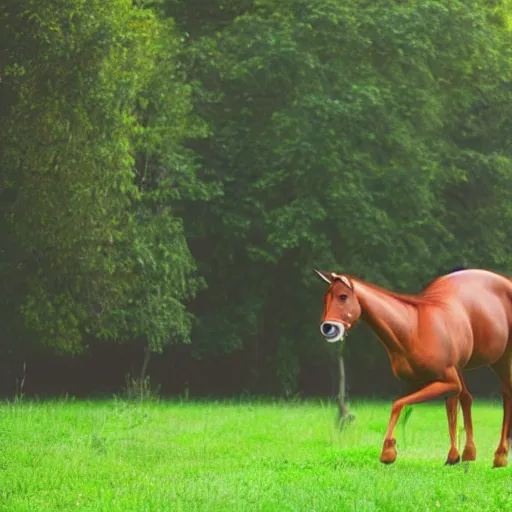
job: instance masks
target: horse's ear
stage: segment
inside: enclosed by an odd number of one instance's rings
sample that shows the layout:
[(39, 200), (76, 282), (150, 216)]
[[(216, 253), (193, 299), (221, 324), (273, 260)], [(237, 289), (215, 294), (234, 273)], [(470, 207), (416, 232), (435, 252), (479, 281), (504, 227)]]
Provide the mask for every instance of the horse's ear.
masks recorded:
[(349, 278), (348, 278), (345, 276), (340, 276), (340, 280), (351, 290), (353, 290), (353, 285)]
[(316, 269), (313, 270), (316, 272), (316, 273), (321, 279), (329, 284), (331, 284), (333, 279), (331, 274), (328, 273), (323, 271), (320, 271)]
[(331, 276), (332, 276), (332, 280), (337, 279), (338, 279), (344, 284), (351, 290), (353, 290), (353, 285), (349, 278), (343, 275), (332, 273)]

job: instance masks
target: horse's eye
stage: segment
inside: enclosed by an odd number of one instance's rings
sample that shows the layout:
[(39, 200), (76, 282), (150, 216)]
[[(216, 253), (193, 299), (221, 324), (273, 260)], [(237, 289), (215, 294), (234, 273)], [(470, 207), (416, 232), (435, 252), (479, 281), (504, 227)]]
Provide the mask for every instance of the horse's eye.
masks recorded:
[(348, 296), (345, 294), (343, 294), (339, 296), (340, 300), (344, 302), (345, 301), (347, 300)]

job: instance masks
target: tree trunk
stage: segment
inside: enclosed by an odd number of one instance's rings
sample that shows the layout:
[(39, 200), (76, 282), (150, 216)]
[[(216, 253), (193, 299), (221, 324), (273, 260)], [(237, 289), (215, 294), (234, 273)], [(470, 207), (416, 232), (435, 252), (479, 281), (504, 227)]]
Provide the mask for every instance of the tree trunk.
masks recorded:
[(151, 351), (150, 351), (149, 347), (146, 346), (144, 350), (144, 357), (141, 372), (141, 381), (144, 381), (147, 373), (147, 370), (151, 355)]
[(346, 406), (346, 378), (344, 362), (343, 355), (343, 349), (341, 346), (338, 355), (339, 381), (339, 386), (337, 399), (338, 403), (338, 417), (340, 426), (348, 422), (352, 422), (355, 418), (355, 415), (348, 410)]
[(257, 394), (262, 391), (261, 386), (262, 379), (261, 378), (261, 373), (263, 366), (265, 348), (264, 339), (265, 333), (264, 329), (265, 325), (265, 305), (263, 305), (258, 315), (258, 320), (256, 330), (253, 341), (250, 357), (251, 356), (250, 367), (249, 391), (253, 394)]

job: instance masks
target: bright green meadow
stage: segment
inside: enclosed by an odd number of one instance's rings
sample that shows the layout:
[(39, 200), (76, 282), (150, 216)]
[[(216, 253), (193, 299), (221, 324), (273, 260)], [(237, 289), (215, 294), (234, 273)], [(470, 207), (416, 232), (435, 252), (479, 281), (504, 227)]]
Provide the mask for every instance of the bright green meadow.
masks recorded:
[(334, 403), (318, 401), (294, 402), (185, 402), (135, 403), (116, 400), (102, 402), (64, 400), (43, 402), (3, 403), (0, 408), (0, 512), (96, 511), (100, 512), (195, 511), (465, 511), (512, 510), (512, 468), (492, 469), (492, 460), (499, 436), (501, 420), (501, 404), (477, 400), (474, 406), (474, 421), (478, 461), (450, 467), (443, 466), (450, 445), (443, 402), (414, 406), (406, 423), (400, 423), (396, 431), (400, 455), (394, 465), (384, 466), (378, 460), (391, 402), (357, 402), (350, 404), (358, 420), (341, 431), (336, 428)]

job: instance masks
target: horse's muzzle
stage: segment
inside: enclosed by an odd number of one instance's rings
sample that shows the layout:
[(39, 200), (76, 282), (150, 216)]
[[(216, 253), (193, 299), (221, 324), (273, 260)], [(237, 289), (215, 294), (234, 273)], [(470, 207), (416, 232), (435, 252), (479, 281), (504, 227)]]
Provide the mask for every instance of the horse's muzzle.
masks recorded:
[(345, 326), (341, 322), (329, 321), (325, 321), (320, 325), (320, 329), (321, 333), (327, 341), (333, 343), (342, 340), (345, 334)]

